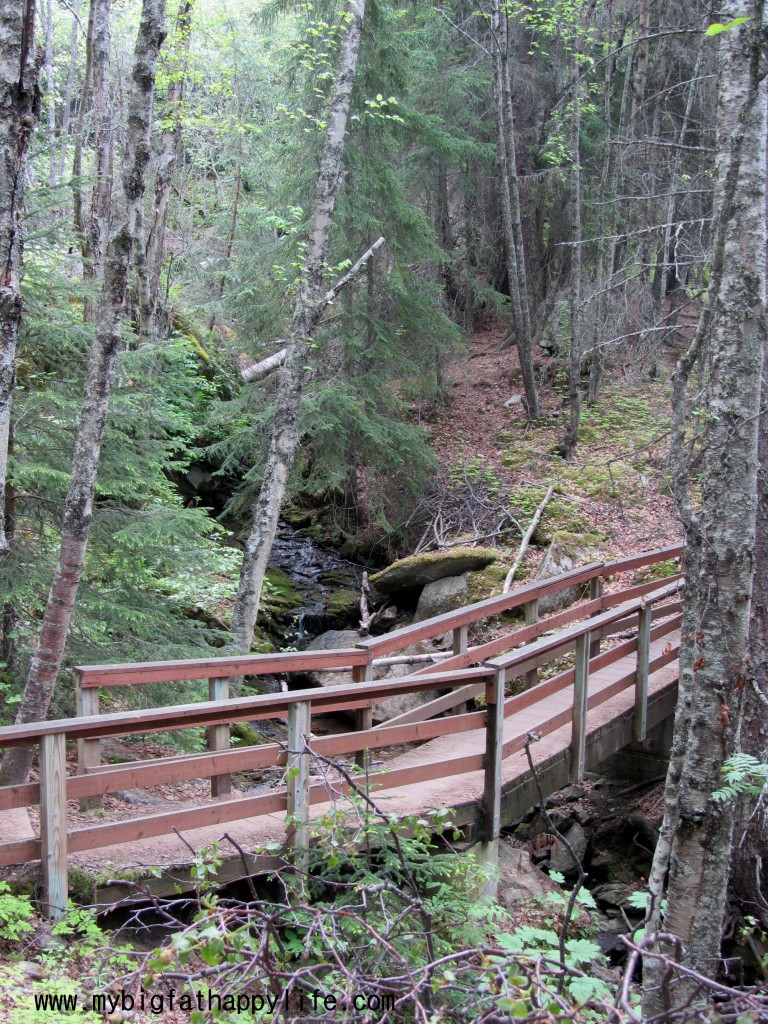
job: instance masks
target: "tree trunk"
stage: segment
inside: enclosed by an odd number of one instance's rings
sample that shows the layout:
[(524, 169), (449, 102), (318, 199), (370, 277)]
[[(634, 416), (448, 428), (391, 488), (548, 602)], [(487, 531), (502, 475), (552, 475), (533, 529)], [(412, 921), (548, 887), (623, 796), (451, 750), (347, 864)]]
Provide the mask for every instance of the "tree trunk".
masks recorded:
[(500, 191), (510, 295), (514, 317), (515, 341), (518, 352), (529, 418), (536, 422), (540, 416), (534, 377), (532, 331), (529, 304), (516, 155), (514, 108), (512, 103), (508, 48), (508, 17), (501, 9), (501, 0), (494, 0), (491, 21), (495, 119)]
[(38, 75), (39, 67), (34, 48), (35, 0), (3, 0), (0, 10), (0, 251), (3, 255), (0, 259), (0, 556), (8, 550), (5, 528), (5, 498), (11, 406), (15, 380), (15, 358), (23, 305), (20, 284), (23, 250), (23, 223), (25, 170), (30, 139), (36, 125), (39, 111)]
[[(742, 16), (750, 20), (742, 27), (721, 34), (719, 55), (718, 144), (714, 247), (708, 300), (691, 348), (676, 369), (673, 394), (675, 401), (673, 436), (677, 494), (691, 550), (698, 553), (698, 564), (688, 577), (685, 594), (686, 624), (681, 647), (680, 692), (662, 838), (654, 858), (653, 881), (658, 890), (668, 858), (667, 908), (664, 927), (683, 938), (685, 963), (712, 975), (717, 968), (732, 847), (733, 808), (713, 802), (710, 794), (720, 785), (720, 764), (736, 749), (745, 683), (749, 678), (749, 627), (755, 548), (758, 413), (760, 409), (760, 376), (765, 330), (765, 90), (760, 78), (763, 0), (730, 0), (718, 14), (726, 22)], [(688, 493), (691, 464), (684, 429), (684, 384), (707, 339), (709, 380), (706, 406), (710, 413), (703, 438), (703, 482), (699, 514), (695, 512)], [(645, 1015), (659, 1007), (659, 968), (647, 963)], [(681, 985), (673, 994), (675, 1001), (689, 996), (689, 986)]]
[(79, 15), (80, 5), (79, 0), (74, 0), (72, 7), (73, 20), (70, 41), (69, 61), (63, 102), (62, 123), (58, 162), (57, 179), (61, 180), (63, 176), (66, 157), (70, 134), (71, 110), (74, 80), (77, 64), (78, 48)]
[[(144, 197), (146, 172), (150, 156), (152, 100), (158, 55), (165, 35), (165, 0), (143, 0), (141, 21), (136, 42), (129, 100), (125, 149), (123, 157), (121, 208), (113, 214), (96, 322), (73, 458), (72, 471), (64, 508), (60, 554), (49, 595), (39, 636), (16, 721), (21, 723), (45, 719), (63, 656), (69, 625), (81, 577), (93, 513), (94, 491), (116, 359), (122, 344), (123, 307), (137, 214)], [(6, 753), (0, 771), (0, 784), (18, 784), (27, 777), (32, 758), (31, 748), (13, 748)]]
[(365, 0), (349, 0), (348, 16), (340, 50), (336, 79), (326, 128), (304, 265), (294, 306), (289, 340), (278, 386), (275, 420), (261, 491), (252, 508), (252, 527), (245, 548), (237, 596), (233, 610), (232, 627), (239, 649), (247, 652), (251, 648), (263, 581), (277, 526), (278, 518), (299, 441), (298, 421), (305, 369), (311, 336), (317, 327), (325, 305), (321, 292), (335, 204), (340, 188), (346, 130), (365, 14)]
[(141, 305), (145, 311), (140, 319), (139, 334), (140, 344), (157, 340), (157, 324), (161, 273), (165, 255), (165, 245), (169, 202), (173, 173), (178, 159), (182, 128), (181, 110), (187, 61), (191, 36), (191, 25), (194, 0), (181, 0), (176, 23), (175, 38), (170, 70), (170, 82), (166, 99), (164, 115), (168, 126), (162, 132), (158, 157), (153, 209), (146, 241), (146, 281), (142, 283), (140, 270), (140, 291), (144, 297)]
[(573, 122), (573, 135), (572, 202), (572, 245), (570, 295), (570, 346), (569, 369), (569, 423), (559, 449), (563, 458), (570, 459), (577, 445), (582, 403), (581, 373), (582, 361), (582, 332), (579, 324), (581, 297), (581, 180), (580, 157), (580, 102), (578, 78), (578, 66), (575, 66), (575, 84)]

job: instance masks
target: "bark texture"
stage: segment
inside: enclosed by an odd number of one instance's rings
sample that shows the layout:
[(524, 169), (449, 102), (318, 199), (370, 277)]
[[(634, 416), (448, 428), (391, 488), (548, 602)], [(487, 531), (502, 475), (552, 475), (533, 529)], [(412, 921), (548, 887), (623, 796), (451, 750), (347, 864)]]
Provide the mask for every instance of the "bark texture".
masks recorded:
[[(265, 571), (273, 543), (280, 511), (299, 440), (299, 414), (309, 342), (330, 299), (321, 295), (334, 209), (341, 185), (341, 170), (347, 125), (365, 15), (365, 0), (350, 0), (338, 61), (337, 72), (319, 167), (314, 205), (307, 242), (305, 262), (293, 310), (290, 335), (279, 379), (274, 425), (261, 490), (252, 508), (252, 526), (246, 544), (232, 622), (233, 631), (239, 648), (245, 652), (251, 649)], [(351, 271), (335, 288), (350, 278)]]
[[(749, 631), (755, 553), (756, 492), (761, 365), (765, 331), (765, 95), (759, 72), (764, 0), (730, 0), (718, 14), (726, 22), (743, 16), (750, 19), (744, 27), (721, 34), (719, 57), (717, 187), (715, 197), (715, 240), (708, 302), (690, 349), (677, 368), (674, 385), (675, 413), (673, 462), (677, 478), (677, 494), (690, 548), (676, 733), (667, 785), (665, 818), (650, 884), (658, 906), (665, 868), (669, 868), (665, 930), (678, 934), (684, 942), (686, 962), (704, 973), (715, 973), (725, 912), (733, 827), (733, 808), (713, 802), (710, 795), (720, 784), (720, 764), (737, 749), (744, 691), (750, 678)], [(684, 430), (684, 389), (689, 372), (707, 345), (706, 421), (701, 452), (703, 486), (699, 512), (689, 495), (689, 478), (693, 469)], [(650, 969), (646, 977), (646, 1014), (658, 1007), (658, 972)]]
[(11, 405), (15, 381), (15, 358), (23, 306), (20, 285), (23, 250), (23, 224), (25, 169), (30, 140), (37, 123), (40, 103), (38, 84), (40, 61), (36, 58), (34, 44), (35, 0), (4, 0), (0, 7), (0, 556), (9, 549), (5, 533), (5, 497)]
[[(48, 598), (40, 634), (16, 720), (18, 724), (45, 719), (64, 653), (66, 639), (82, 573), (93, 514), (94, 491), (116, 359), (121, 348), (125, 293), (138, 209), (143, 200), (147, 167), (150, 156), (152, 102), (158, 54), (165, 36), (165, 0), (144, 0), (134, 55), (129, 101), (125, 151), (123, 155), (121, 202), (112, 219), (94, 335), (74, 451), (71, 478), (65, 502), (60, 553)], [(6, 753), (0, 771), (0, 784), (14, 784), (25, 780), (32, 759), (32, 749), (14, 748)]]
[(535, 421), (540, 417), (533, 369), (533, 336), (530, 313), (517, 165), (514, 110), (512, 99), (508, 47), (508, 19), (500, 0), (494, 0), (491, 21), (493, 39), (492, 50), (497, 161), (499, 166), (499, 195), (502, 214), (510, 296), (514, 320), (514, 336), (519, 358), (529, 418)]

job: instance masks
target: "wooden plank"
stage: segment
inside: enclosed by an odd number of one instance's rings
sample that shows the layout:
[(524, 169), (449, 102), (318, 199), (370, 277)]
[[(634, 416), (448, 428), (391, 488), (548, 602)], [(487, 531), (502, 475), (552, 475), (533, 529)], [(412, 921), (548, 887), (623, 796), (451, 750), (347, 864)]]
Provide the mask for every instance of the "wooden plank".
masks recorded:
[(29, 783), (16, 786), (9, 786), (0, 788), (0, 811), (29, 806), (38, 804), (40, 800), (40, 788), (38, 783)]
[(366, 750), (415, 742), (420, 742), (446, 735), (452, 735), (481, 728), (485, 721), (485, 712), (478, 711), (425, 722), (403, 723), (394, 726), (389, 721), (382, 726), (371, 729), (363, 737), (356, 733), (345, 733), (314, 740), (311, 748), (328, 757), (352, 752), (359, 748), (361, 742), (365, 743)]
[(452, 647), (453, 655), (456, 656), (466, 652), (468, 645), (468, 626), (465, 624), (454, 629), (452, 635)]
[(486, 724), (484, 774), (484, 784), (480, 820), (480, 837), (483, 842), (491, 842), (499, 837), (501, 819), (500, 814), (501, 800), (504, 729), (504, 700), (505, 672), (500, 668), (486, 687)]
[(571, 774), (572, 782), (579, 783), (583, 781), (585, 766), (585, 745), (587, 726), (587, 714), (589, 667), (589, 655), (590, 633), (583, 633), (578, 637), (576, 647), (576, 660), (574, 670), (574, 692), (571, 749)]
[(40, 748), (40, 835), (43, 890), (43, 915), (54, 920), (60, 919), (66, 911), (68, 896), (66, 769), (65, 737), (62, 732), (42, 737)]
[(568, 608), (539, 620), (537, 623), (517, 628), (492, 641), (471, 648), (464, 654), (447, 659), (440, 663), (424, 667), (414, 674), (419, 675), (462, 668), (482, 662), (487, 659), (508, 651), (559, 627), (570, 623), (602, 610), (600, 601), (577, 603)]
[[(231, 745), (230, 730), (230, 724), (213, 725), (208, 728), (208, 747), (211, 752), (216, 752), (229, 750)], [(209, 702), (220, 702), (227, 701), (230, 696), (229, 678), (209, 678)], [(231, 792), (231, 777), (227, 774), (210, 776), (211, 796), (215, 798), (229, 796)]]
[[(631, 602), (626, 602), (583, 623), (570, 627), (551, 637), (544, 637), (524, 648), (498, 658), (487, 660), (486, 665), (492, 669), (503, 668), (509, 670), (514, 668), (521, 672), (528, 667), (527, 663), (534, 657), (566, 649), (568, 644), (584, 634), (625, 618), (634, 611), (638, 610), (644, 598), (638, 598)], [(675, 582), (655, 591), (646, 597), (647, 604), (651, 604), (665, 599), (679, 588), (679, 583)]]
[(664, 548), (643, 552), (604, 564), (603, 571), (604, 576), (613, 575), (680, 557), (684, 549), (684, 544), (676, 544)]
[(41, 859), (41, 844), (39, 839), (23, 839), (0, 843), (0, 867), (24, 864), (30, 861)]
[[(484, 763), (484, 754), (479, 753), (385, 771), (369, 775), (367, 781), (372, 788), (389, 791), (410, 785), (482, 770)], [(334, 783), (333, 792), (329, 791), (328, 787), (324, 782), (310, 786), (310, 805), (329, 801), (350, 790), (343, 780)]]
[(181, 832), (286, 810), (286, 791), (282, 789), (277, 792), (213, 803), (199, 808), (178, 809), (119, 822), (90, 826), (69, 832), (69, 848), (71, 854), (171, 833), (175, 827)]
[(327, 671), (366, 663), (368, 656), (356, 647), (324, 651), (293, 652), (262, 655), (244, 655), (232, 658), (187, 659), (189, 660), (88, 666), (80, 666), (75, 670), (83, 674), (83, 687), (90, 687), (143, 684), (161, 682), (216, 678), (229, 678), (246, 675), (280, 674), (286, 672)]
[(66, 719), (0, 728), (0, 747), (29, 745), (44, 735), (64, 731), (69, 738), (119, 735), (141, 732), (163, 731), (286, 715), (291, 702), (311, 702), (318, 712), (361, 706), (368, 699), (375, 703), (403, 693), (419, 692), (440, 687), (459, 687), (472, 680), (480, 680), (492, 675), (492, 670), (484, 666), (425, 676), (409, 676), (393, 680), (330, 687), (230, 699), (225, 710), (218, 702), (206, 702), (100, 716), (95, 723), (89, 719)]
[[(77, 673), (76, 686), (76, 712), (78, 717), (97, 717), (100, 712), (100, 700), (98, 688), (88, 689), (83, 687), (83, 680), (82, 673)], [(101, 741), (97, 739), (79, 739), (77, 743), (78, 759), (78, 773), (83, 775), (100, 764), (101, 758)], [(92, 796), (80, 800), (80, 811), (91, 810), (101, 806), (102, 802), (98, 796)]]
[(484, 692), (484, 684), (473, 684), (473, 685), (449, 692), (419, 707), (388, 720), (386, 725), (400, 725), (426, 721), (438, 714), (463, 704)]
[(637, 742), (645, 741), (647, 724), (647, 706), (650, 656), (651, 632), (651, 609), (646, 607), (641, 609), (639, 613), (638, 643), (635, 696), (635, 716), (634, 737)]
[(286, 842), (293, 852), (294, 864), (302, 869), (306, 869), (309, 850), (309, 787), (310, 756), (307, 746), (310, 734), (310, 706), (305, 703), (292, 704), (289, 710), (287, 744), (288, 748), (286, 809), (287, 813)]
[[(603, 598), (603, 581), (602, 577), (596, 577), (590, 583), (590, 591), (589, 595), (592, 601), (600, 601), (600, 611), (606, 610), (607, 606)], [(596, 658), (600, 653), (600, 647), (601, 633), (594, 635), (590, 648), (589, 658)]]
[(517, 608), (534, 598), (538, 598), (587, 581), (602, 570), (603, 563), (595, 562), (548, 580), (535, 582), (505, 594), (499, 595), (454, 611), (422, 621), (376, 638), (361, 641), (357, 646), (376, 655), (383, 655), (410, 645), (416, 641), (433, 637), (463, 625), (467, 625), (484, 618)]
[[(355, 731), (360, 732), (370, 730), (373, 725), (373, 705), (366, 705), (355, 710), (354, 720), (355, 724)], [(373, 681), (373, 663), (370, 659), (364, 666), (359, 666), (353, 669), (353, 682)], [(357, 765), (364, 770), (368, 769), (368, 757), (367, 748), (357, 749), (355, 759)]]
[[(525, 604), (525, 625), (531, 626), (537, 623), (539, 619), (539, 611), (538, 613), (539, 603), (537, 598)], [(526, 673), (525, 680), (526, 688), (530, 688), (536, 685), (538, 678), (537, 668), (535, 667)], [(590, 581), (590, 585), (594, 584), (594, 579)]]
[(669, 584), (683, 579), (682, 574), (678, 573), (660, 580), (655, 580), (626, 589), (612, 594), (608, 594), (604, 596), (604, 606), (606, 610), (632, 599), (643, 596), (652, 592), (665, 584)]

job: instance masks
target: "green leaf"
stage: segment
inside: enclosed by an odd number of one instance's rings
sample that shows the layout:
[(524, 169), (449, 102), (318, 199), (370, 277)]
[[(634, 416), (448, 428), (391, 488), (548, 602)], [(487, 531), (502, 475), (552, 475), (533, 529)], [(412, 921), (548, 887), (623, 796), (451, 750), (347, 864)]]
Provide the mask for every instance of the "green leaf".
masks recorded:
[(705, 36), (709, 37), (713, 37), (727, 31), (730, 31), (748, 21), (749, 17), (739, 17), (726, 24), (718, 23), (711, 23), (705, 32)]

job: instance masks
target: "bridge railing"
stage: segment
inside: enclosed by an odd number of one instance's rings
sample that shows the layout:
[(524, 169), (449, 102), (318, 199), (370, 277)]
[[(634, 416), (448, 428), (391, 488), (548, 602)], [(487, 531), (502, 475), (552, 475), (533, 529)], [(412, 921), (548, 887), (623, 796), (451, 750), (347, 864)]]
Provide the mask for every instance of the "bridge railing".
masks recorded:
[[(505, 649), (497, 641), (454, 655), (448, 666), (434, 666), (399, 680), (375, 681), (363, 679), (350, 685), (246, 697), (0, 728), (0, 747), (39, 745), (39, 781), (0, 789), (0, 811), (40, 804), (40, 837), (0, 842), (0, 866), (41, 858), (48, 903), (55, 910), (66, 904), (67, 854), (134, 840), (284, 810), (297, 822), (291, 840), (297, 847), (305, 843), (309, 804), (329, 799), (325, 786), (310, 782), (307, 746), (311, 714), (341, 711), (367, 712), (377, 703), (405, 693), (443, 689), (451, 695), (485, 691), (486, 709), (438, 719), (410, 720), (405, 715), (374, 728), (311, 740), (313, 752), (332, 757), (485, 728), (485, 751), (373, 774), (369, 781), (390, 788), (485, 769), (483, 836), (496, 835), (503, 758), (523, 747), (525, 732), (503, 741), (503, 720), (544, 697), (575, 685), (575, 704), (536, 726), (543, 735), (572, 721), (573, 776), (579, 778), (583, 762), (586, 711), (629, 686), (636, 685), (636, 733), (643, 733), (648, 673), (678, 656), (672, 644), (647, 667), (649, 643), (679, 628), (680, 618), (676, 595), (682, 581), (677, 577), (661, 586), (658, 581), (597, 598), (507, 634)], [(234, 772), (268, 767), (297, 768), (286, 773), (287, 785), (279, 790), (217, 802), (210, 805), (67, 830), (66, 800), (82, 801), (123, 790), (209, 777), (216, 779)], [(198, 726), (229, 731), (231, 723), (277, 717), (288, 717), (288, 745), (271, 744), (116, 765), (89, 765), (89, 772), (67, 777), (65, 754), (67, 740), (91, 745), (108, 736), (155, 733)], [(84, 668), (93, 686), (120, 685), (128, 673), (135, 682), (166, 681), (175, 678), (218, 678), (223, 666), (232, 676), (251, 673), (254, 662), (273, 671), (307, 671), (308, 653), (191, 661), (146, 665)], [(504, 683), (576, 649), (576, 666), (504, 702)], [(371, 640), (352, 650), (311, 653), (314, 669), (350, 666), (359, 679), (373, 661)], [(588, 580), (674, 557), (673, 548), (577, 571), (550, 583), (570, 586), (586, 571)], [(589, 673), (638, 650), (638, 668), (591, 698), (587, 694)], [(446, 620), (458, 629), (499, 609), (499, 599), (494, 598), (417, 626), (444, 633)], [(605, 652), (595, 653), (595, 638), (628, 629), (639, 623), (639, 634)], [(501, 599), (524, 604), (536, 588), (531, 585)], [(586, 621), (546, 637), (541, 633), (589, 615)], [(412, 626), (398, 631), (403, 647), (412, 642)], [(522, 642), (524, 646), (498, 657), (500, 652)], [(549, 580), (537, 590), (551, 592)], [(483, 663), (471, 668), (462, 659)]]
[[(424, 674), (472, 665), (587, 615), (598, 614), (622, 600), (649, 592), (660, 585), (656, 580), (609, 596), (603, 594), (603, 582), (612, 576), (681, 557), (682, 545), (673, 545), (610, 562), (595, 562), (544, 581), (535, 581), (510, 591), (399, 629), (381, 636), (360, 641), (355, 648), (332, 650), (97, 666), (81, 666), (76, 669), (76, 706), (78, 716), (86, 717), (100, 714), (100, 688), (201, 679), (208, 679), (209, 700), (229, 700), (231, 677), (350, 670), (353, 682), (373, 679), (378, 659), (402, 650), (419, 641), (438, 637), (450, 631), (453, 636), (453, 658), (423, 668)], [(520, 608), (524, 609), (526, 628), (504, 634), (492, 643), (468, 649), (468, 627), (481, 620)], [(586, 584), (590, 585), (590, 602), (580, 602), (563, 612), (539, 621), (538, 608), (540, 599)], [(95, 739), (78, 742), (78, 763), (81, 774), (97, 769), (101, 760), (101, 741)], [(225, 750), (231, 746), (228, 727), (216, 725), (208, 730), (209, 750)], [(464, 704), (479, 692), (470, 688), (444, 698), (440, 710)], [(226, 775), (211, 777), (212, 796), (225, 796), (231, 791), (231, 780)], [(370, 706), (356, 712), (356, 728), (367, 729), (373, 725)], [(528, 686), (536, 681), (535, 669), (528, 674)], [(403, 723), (418, 720), (412, 716), (403, 719)], [(592, 649), (594, 654), (599, 646), (599, 637)], [(84, 802), (85, 806), (94, 806), (94, 800)]]

